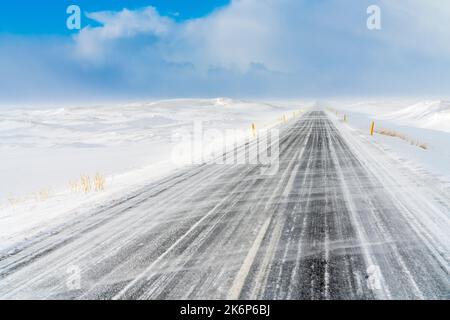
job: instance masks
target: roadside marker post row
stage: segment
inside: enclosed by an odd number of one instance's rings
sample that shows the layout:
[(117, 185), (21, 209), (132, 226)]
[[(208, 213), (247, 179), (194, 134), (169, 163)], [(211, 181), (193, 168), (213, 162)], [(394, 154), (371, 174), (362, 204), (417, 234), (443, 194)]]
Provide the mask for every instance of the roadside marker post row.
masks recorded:
[[(376, 122), (372, 121), (370, 127), (370, 135), (373, 136), (374, 136), (375, 130), (375, 123)], [(339, 116), (339, 112), (336, 110), (331, 108), (327, 108), (328, 111), (333, 112), (335, 113), (338, 118)], [(346, 114), (344, 114), (343, 117), (343, 122), (348, 122), (348, 118)]]
[(348, 122), (348, 118), (346, 114), (340, 114), (338, 111), (338, 110), (328, 107), (325, 109), (328, 110), (330, 112), (335, 113), (336, 117), (339, 118), (341, 117), (339, 116), (343, 116), (342, 121), (342, 122), (346, 123)]
[[(255, 123), (253, 123), (252, 122), (251, 127), (252, 136), (255, 137), (257, 136), (257, 127)], [(288, 121), (288, 117), (285, 113), (281, 118), (281, 123), (287, 123)], [(293, 115), (292, 119), (295, 119), (297, 115), (299, 115), (303, 112), (301, 111), (303, 110), (293, 111)], [(278, 124), (278, 121), (277, 122)]]

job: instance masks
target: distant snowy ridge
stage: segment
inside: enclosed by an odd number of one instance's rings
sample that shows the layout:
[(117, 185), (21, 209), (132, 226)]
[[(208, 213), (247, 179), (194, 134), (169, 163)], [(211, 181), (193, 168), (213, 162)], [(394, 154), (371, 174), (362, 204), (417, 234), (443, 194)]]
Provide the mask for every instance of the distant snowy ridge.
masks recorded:
[(226, 121), (230, 122), (230, 128), (235, 121), (237, 126), (241, 125), (240, 121), (245, 121), (250, 123), (259, 119), (263, 113), (269, 113), (269, 117), (275, 117), (272, 112), (280, 112), (281, 108), (265, 103), (237, 100), (226, 98), (217, 98), (213, 99), (183, 99), (165, 100), (124, 105), (109, 105), (86, 107), (49, 108), (45, 109), (21, 109), (0, 111), (0, 146), (30, 146), (28, 145), (51, 147), (72, 146), (81, 141), (86, 144), (105, 147), (115, 144), (145, 140), (167, 134), (175, 126), (186, 125), (186, 121), (199, 120), (210, 123), (214, 121), (220, 123)]
[(398, 121), (406, 125), (410, 125), (418, 127), (442, 131), (450, 132), (450, 101), (444, 101), (440, 100), (438, 101), (423, 101), (404, 108), (398, 111), (388, 113), (382, 116), (382, 119)]
[(249, 109), (254, 108), (258, 110), (275, 110), (279, 109), (279, 107), (268, 103), (248, 101), (244, 100), (221, 97), (217, 98), (209, 99), (177, 99), (161, 100), (152, 102), (147, 104), (147, 106), (152, 107), (179, 107), (183, 108), (192, 107), (215, 107), (236, 108), (242, 111), (242, 107), (243, 108)]

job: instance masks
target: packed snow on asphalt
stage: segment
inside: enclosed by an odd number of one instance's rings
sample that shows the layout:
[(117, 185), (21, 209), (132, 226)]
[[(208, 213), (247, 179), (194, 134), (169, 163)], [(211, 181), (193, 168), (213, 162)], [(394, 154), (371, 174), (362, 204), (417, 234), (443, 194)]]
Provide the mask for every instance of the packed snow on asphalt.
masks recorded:
[[(2, 111), (1, 152), (5, 157), (1, 181), (11, 181), (10, 187), (2, 185), (2, 193), (28, 193), (52, 182), (58, 190), (43, 199), (27, 198), (11, 203), (6, 200), (0, 208), (0, 297), (7, 299), (393, 299), (450, 299), (449, 267), (450, 251), (450, 189), (447, 156), (440, 148), (450, 143), (444, 122), (431, 122), (433, 112), (445, 113), (446, 103), (373, 102), (367, 103), (276, 101), (262, 103), (224, 99), (207, 100), (180, 100), (118, 106)], [(264, 164), (250, 162), (238, 165), (209, 162), (177, 167), (169, 162), (173, 132), (199, 119), (209, 127), (221, 129), (239, 128), (246, 137), (235, 147), (247, 157), (256, 149), (258, 154), (274, 151), (274, 144), (261, 146), (259, 136), (252, 138), (250, 125), (257, 122), (257, 129), (270, 128), (278, 131), (276, 170), (268, 174)], [(63, 189), (64, 180), (83, 171), (97, 171), (103, 169), (107, 178), (105, 191), (93, 194), (73, 194)], [(374, 120), (385, 126), (412, 135), (428, 143), (426, 150), (396, 138), (369, 134), (368, 123)], [(150, 157), (145, 153), (147, 146), (156, 151)]]

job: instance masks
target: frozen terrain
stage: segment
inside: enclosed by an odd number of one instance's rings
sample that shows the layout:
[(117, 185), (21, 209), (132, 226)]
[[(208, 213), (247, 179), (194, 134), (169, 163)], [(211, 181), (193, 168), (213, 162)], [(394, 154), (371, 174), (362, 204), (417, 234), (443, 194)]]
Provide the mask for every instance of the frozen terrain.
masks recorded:
[[(299, 108), (298, 104), (286, 103), (272, 104), (219, 98), (215, 99), (183, 99), (121, 105), (103, 105), (87, 107), (0, 109), (0, 211), (0, 250), (25, 242), (42, 233), (44, 229), (65, 221), (70, 217), (95, 207), (104, 202), (119, 197), (171, 172), (184, 164), (173, 162), (170, 156), (175, 145), (181, 143), (177, 139), (177, 134), (193, 130), (193, 124), (200, 121), (204, 130), (213, 128), (223, 132), (227, 130), (236, 130), (236, 134), (246, 135), (250, 133), (251, 124), (255, 123), (259, 129), (276, 123), (282, 115)], [(76, 193), (72, 192), (69, 184), (84, 175), (94, 176), (98, 172), (106, 177), (106, 187), (104, 192)]]
[[(368, 101), (362, 102), (346, 101), (336, 101), (329, 104), (340, 112), (340, 117), (347, 116), (348, 125), (356, 129), (362, 134), (369, 135), (371, 122), (375, 121), (375, 130), (385, 129), (392, 130), (407, 138), (406, 141), (399, 138), (376, 134), (371, 139), (381, 145), (385, 150), (417, 170), (423, 170), (444, 181), (450, 181), (450, 102), (441, 100), (429, 101), (396, 100), (388, 101)], [(411, 144), (411, 140), (426, 145), (426, 150)]]
[[(205, 298), (296, 299), (373, 299), (384, 298), (419, 299), (423, 298), (448, 299), (450, 292), (449, 274), (450, 240), (450, 132), (447, 102), (332, 102), (328, 112), (313, 102), (279, 102), (262, 103), (222, 99), (171, 100), (123, 105), (28, 109), (1, 109), (0, 114), (0, 195), (0, 298), (125, 299)], [(275, 128), (280, 129), (279, 168), (275, 175), (261, 175), (262, 166), (251, 164), (235, 166), (199, 162), (191, 164), (173, 162), (172, 152), (186, 133), (195, 133), (195, 123), (201, 123), (203, 130), (214, 129), (224, 133), (231, 129), (238, 147), (263, 151), (252, 138), (251, 124), (255, 123), (258, 129)], [(105, 191), (75, 192), (68, 185), (82, 175), (100, 173), (106, 177)], [(379, 128), (390, 129), (427, 144), (425, 149), (404, 139), (378, 134), (368, 135), (371, 121)], [(73, 269), (80, 274), (80, 287), (72, 288), (67, 282)]]
[[(315, 108), (276, 126), (280, 131), (278, 164), (272, 174), (265, 174), (264, 166), (259, 164), (229, 165), (206, 163), (182, 169), (160, 180), (147, 183), (137, 190), (129, 191), (97, 208), (74, 216), (66, 216), (65, 222), (48, 229), (46, 233), (0, 255), (0, 298), (9, 299), (28, 298), (37, 299), (449, 299), (450, 289), (450, 190), (448, 185), (423, 172), (417, 171), (395, 157), (372, 138), (338, 119), (334, 113)], [(239, 149), (268, 151), (259, 144), (259, 139), (254, 138)]]
[(123, 172), (167, 159), (168, 144), (172, 143), (172, 135), (177, 129), (192, 126), (192, 121), (202, 121), (203, 126), (221, 129), (249, 129), (252, 122), (262, 125), (274, 121), (286, 110), (273, 105), (221, 99), (211, 100), (178, 100), (126, 105), (115, 105), (84, 107), (71, 107), (55, 109), (24, 109), (0, 110), (0, 150), (2, 157), (2, 164), (0, 174), (1, 180), (9, 182), (0, 186), (0, 195), (3, 200), (7, 194), (20, 196), (47, 187), (56, 188), (68, 184), (69, 180), (78, 178), (79, 174), (99, 171), (107, 175)]

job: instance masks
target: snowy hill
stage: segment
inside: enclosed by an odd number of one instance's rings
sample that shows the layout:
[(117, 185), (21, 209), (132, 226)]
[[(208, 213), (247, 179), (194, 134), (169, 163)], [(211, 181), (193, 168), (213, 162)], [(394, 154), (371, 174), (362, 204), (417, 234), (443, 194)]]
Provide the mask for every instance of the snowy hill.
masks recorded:
[(383, 119), (396, 121), (403, 124), (417, 127), (449, 132), (450, 132), (450, 101), (426, 101), (417, 103), (394, 112), (388, 113), (382, 116)]

